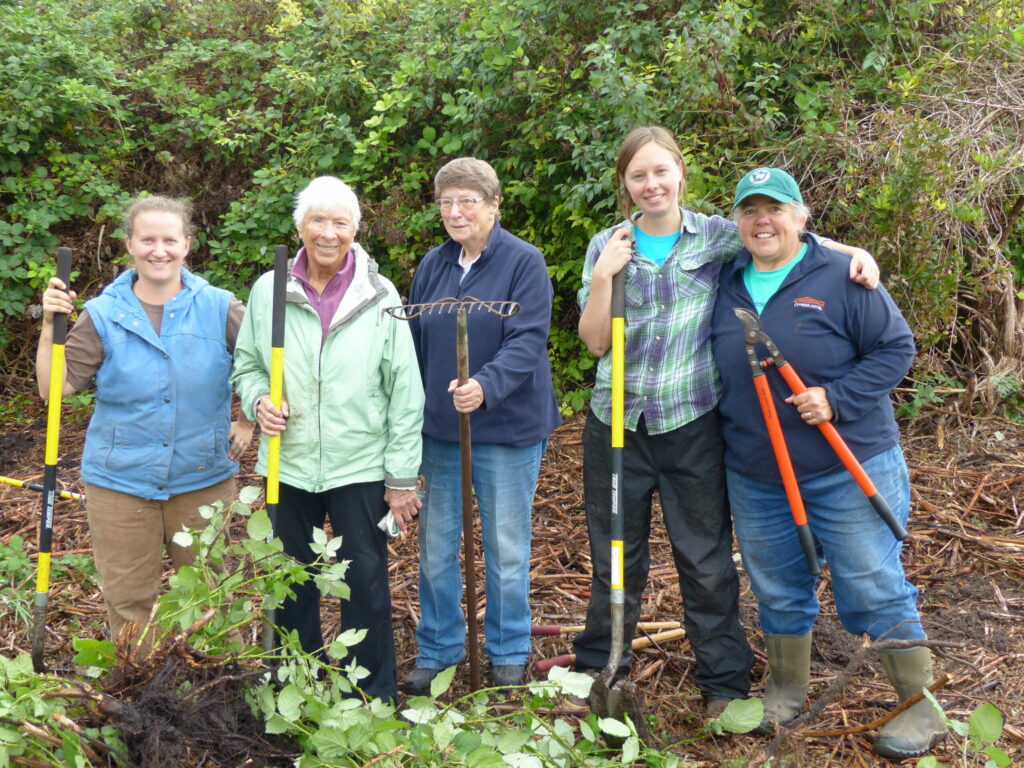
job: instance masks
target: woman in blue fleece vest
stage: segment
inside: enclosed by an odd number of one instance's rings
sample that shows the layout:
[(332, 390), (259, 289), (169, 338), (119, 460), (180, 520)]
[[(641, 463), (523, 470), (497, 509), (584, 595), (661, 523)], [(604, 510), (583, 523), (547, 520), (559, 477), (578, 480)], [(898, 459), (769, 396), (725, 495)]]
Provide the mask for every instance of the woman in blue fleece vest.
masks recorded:
[[(96, 398), (81, 460), (87, 513), (97, 568), (101, 577), (112, 638), (116, 640), (127, 625), (144, 626), (158, 596), (165, 545), (176, 568), (194, 562), (193, 552), (170, 541), (182, 527), (201, 528), (206, 524), (197, 511), (200, 506), (233, 501), (238, 460), (252, 436), (252, 422), (230, 422), (232, 350), (245, 307), (228, 292), (215, 288), (183, 267), (192, 237), (188, 207), (178, 200), (148, 196), (129, 206), (122, 224), (133, 266), (87, 303), (67, 337), (64, 395), (83, 389), (95, 378)], [(54, 313), (71, 313), (75, 296), (58, 278), (52, 278), (42, 297), (43, 325), (37, 353), (37, 379), (41, 396), (47, 397)], [(140, 639), (144, 649), (152, 638), (147, 634)]]
[(438, 170), (434, 185), (439, 210), (450, 239), (425, 255), (415, 276), (409, 302), (431, 302), (448, 297), (519, 302), (521, 308), (514, 317), (503, 319), (482, 310), (468, 313), (469, 381), (457, 387), (455, 317), (447, 313), (425, 313), (411, 323), (426, 393), (422, 472), (427, 486), (419, 527), (421, 616), (416, 633), (420, 651), (414, 671), (402, 681), (404, 690), (415, 695), (427, 693), (434, 675), (463, 659), (466, 628), (460, 604), (462, 585), (458, 558), (461, 524), (459, 413), (470, 413), (473, 444), (473, 482), (481, 517), (486, 573), (485, 651), (491, 660), (491, 682), (498, 687), (522, 683), (530, 648), (529, 566), (532, 503), (542, 456), (549, 433), (561, 423), (550, 375), (547, 344), (553, 293), (543, 257), (535, 247), (504, 230), (499, 224), (500, 184), (491, 165), (475, 158), (457, 158)]
[[(733, 212), (745, 250), (722, 269), (712, 327), (713, 354), (722, 380), (721, 412), (729, 499), (745, 567), (758, 600), (770, 671), (765, 702), (765, 718), (756, 732), (771, 733), (774, 723), (786, 723), (800, 714), (808, 688), (812, 626), (817, 616), (816, 578), (808, 571), (755, 390), (742, 327), (732, 309), (745, 308), (759, 313), (761, 325), (808, 386), (807, 392), (793, 396), (776, 371), (766, 371), (818, 551), (829, 565), (838, 616), (849, 632), (909, 640), (925, 638), (916, 605), (917, 590), (906, 579), (900, 560), (901, 547), (816, 426), (831, 421), (905, 526), (909, 510), (909, 481), (889, 394), (907, 373), (916, 352), (912, 333), (885, 288), (870, 292), (844, 279), (848, 262), (844, 256), (803, 234), (808, 212), (794, 178), (781, 169), (764, 167), (747, 173), (737, 187)], [(887, 722), (876, 739), (875, 752), (894, 760), (924, 754), (941, 739), (946, 729), (928, 701), (922, 701)], [(931, 682), (931, 654), (926, 647), (880, 651), (883, 666), (902, 702)]]

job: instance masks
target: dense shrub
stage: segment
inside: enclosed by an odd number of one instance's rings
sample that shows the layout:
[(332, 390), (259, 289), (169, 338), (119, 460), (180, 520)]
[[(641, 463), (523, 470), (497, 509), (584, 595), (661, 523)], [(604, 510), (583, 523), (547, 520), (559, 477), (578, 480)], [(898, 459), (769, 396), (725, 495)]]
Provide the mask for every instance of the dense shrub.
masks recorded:
[[(494, 163), (504, 183), (503, 221), (545, 252), (557, 294), (551, 346), (559, 389), (567, 406), (580, 408), (593, 363), (575, 337), (575, 291), (589, 236), (616, 220), (611, 165), (620, 136), (639, 123), (663, 123), (678, 135), (690, 165), (688, 206), (711, 213), (726, 206), (738, 175), (756, 163), (784, 163), (800, 178), (818, 215), (816, 228), (875, 251), (924, 348), (972, 365), (1020, 350), (1013, 276), (1024, 270), (1019, 219), (1023, 162), (1019, 76), (1024, 50), (1024, 10), (1008, 0), (942, 0), (773, 3), (695, 0), (593, 3), (576, 0), (503, 0), (454, 8), (432, 0), (158, 2), (154, 0), (23, 0), (0, 15), (0, 195), (6, 211), (0, 225), (0, 316), (18, 318), (0, 331), (0, 353), (9, 358), (34, 332), (23, 314), (46, 280), (48, 256), (59, 241), (77, 247), (80, 294), (108, 281), (120, 248), (116, 214), (126, 199), (142, 191), (187, 195), (196, 202), (200, 230), (193, 267), (244, 297), (254, 277), (268, 266), (273, 244), (294, 241), (290, 213), (293, 192), (314, 174), (337, 173), (355, 186), (367, 211), (361, 240), (404, 289), (420, 256), (444, 235), (430, 202), (433, 171), (453, 155), (476, 154)], [(981, 316), (996, 330), (978, 334)]]

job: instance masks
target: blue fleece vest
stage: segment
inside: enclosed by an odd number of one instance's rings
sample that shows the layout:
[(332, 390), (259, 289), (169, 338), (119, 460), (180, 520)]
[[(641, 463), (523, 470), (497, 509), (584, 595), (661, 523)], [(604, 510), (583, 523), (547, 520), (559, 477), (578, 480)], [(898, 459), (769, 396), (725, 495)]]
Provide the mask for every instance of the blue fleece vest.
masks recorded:
[(104, 359), (96, 375), (96, 400), (94, 413), (88, 427), (82, 461), (82, 475), (84, 482), (149, 499), (159, 500), (219, 483), (236, 473), (238, 465), (227, 457), (230, 422), (230, 376), (232, 359), (226, 348), (225, 329), (231, 293), (210, 286), (205, 280), (182, 269), (183, 289), (165, 305), (159, 337), (132, 289), (135, 271), (125, 272), (85, 306), (103, 343)]

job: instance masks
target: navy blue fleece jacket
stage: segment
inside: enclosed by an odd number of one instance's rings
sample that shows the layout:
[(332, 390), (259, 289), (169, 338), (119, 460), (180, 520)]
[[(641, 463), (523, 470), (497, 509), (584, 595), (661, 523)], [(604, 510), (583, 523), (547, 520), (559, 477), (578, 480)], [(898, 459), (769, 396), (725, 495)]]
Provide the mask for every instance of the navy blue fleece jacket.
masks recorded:
[[(808, 250), (761, 312), (763, 328), (808, 387), (824, 386), (838, 431), (861, 462), (897, 444), (899, 437), (889, 394), (908, 372), (916, 351), (913, 335), (886, 289), (867, 290), (848, 279), (849, 257), (806, 238)], [(725, 462), (730, 469), (757, 480), (781, 481), (746, 358), (742, 325), (733, 312), (734, 306), (755, 310), (743, 282), (743, 269), (752, 257), (746, 249), (722, 270), (712, 329), (714, 356), (722, 382), (721, 412), (726, 449)], [(772, 366), (766, 372), (798, 480), (809, 479), (843, 467), (817, 427), (805, 424), (794, 406), (783, 401), (792, 393)], [(757, 345), (760, 358), (769, 356), (763, 345)]]
[[(473, 442), (524, 446), (539, 442), (561, 423), (552, 385), (547, 347), (553, 292), (542, 254), (534, 247), (495, 224), (487, 244), (464, 278), (459, 261), (461, 245), (450, 239), (427, 253), (416, 272), (409, 299), (410, 303), (432, 302), (447, 297), (518, 301), (521, 307), (514, 317), (503, 319), (477, 308), (467, 315), (469, 344), (469, 376), (480, 382), (485, 398), (483, 406), (470, 415)], [(458, 415), (447, 387), (457, 376), (456, 313), (425, 313), (411, 323), (426, 396), (423, 433), (438, 440), (455, 441), (459, 440)]]

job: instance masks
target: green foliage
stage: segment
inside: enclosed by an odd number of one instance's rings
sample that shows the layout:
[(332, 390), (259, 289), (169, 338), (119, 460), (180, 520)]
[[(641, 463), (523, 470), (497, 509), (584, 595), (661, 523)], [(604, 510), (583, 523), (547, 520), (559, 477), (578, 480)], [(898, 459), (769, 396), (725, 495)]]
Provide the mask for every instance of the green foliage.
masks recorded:
[[(85, 739), (89, 738), (104, 742), (123, 755), (123, 749), (117, 729), (109, 727), (83, 729), (82, 734), (62, 724), (69, 717), (74, 717), (76, 713), (75, 705), (58, 694), (66, 685), (58, 677), (34, 674), (30, 657), (25, 653), (12, 658), (0, 655), (0, 677), (5, 683), (0, 689), (0, 765), (22, 764), (49, 765), (55, 768), (87, 768), (91, 765), (82, 748)], [(36, 725), (38, 734), (41, 724), (59, 736), (59, 744), (38, 738), (23, 727), (27, 724)], [(115, 765), (125, 766), (119, 758)]]
[(30, 586), (36, 570), (28, 554), (28, 549), (22, 536), (13, 535), (6, 544), (0, 542), (0, 603), (5, 613), (18, 617), (21, 623), (30, 626), (32, 621), (31, 592)]
[[(32, 607), (36, 566), (29, 556), (30, 547), (21, 535), (12, 535), (6, 543), (0, 542), (0, 610), (17, 619), (17, 623), (28, 629), (32, 624)], [(55, 582), (75, 582), (79, 587), (91, 590), (95, 588), (96, 572), (92, 559), (84, 555), (66, 554), (55, 558), (51, 562), (51, 580)]]
[(942, 404), (952, 395), (959, 395), (959, 393), (964, 392), (963, 383), (941, 374), (930, 374), (923, 382), (919, 383), (911, 390), (912, 394), (905, 397), (897, 409), (897, 416), (906, 419), (915, 419), (920, 415), (923, 409), (930, 405)]
[[(664, 123), (678, 136), (689, 165), (689, 206), (711, 214), (727, 206), (735, 179), (754, 164), (778, 161), (796, 170), (820, 216), (816, 229), (869, 248), (882, 262), (887, 283), (923, 343), (945, 350), (956, 342), (957, 294), (972, 291), (994, 258), (992, 224), (1012, 208), (1024, 159), (1006, 139), (1015, 132), (1000, 119), (989, 123), (988, 144), (935, 116), (927, 105), (956, 102), (964, 95), (954, 79), (966, 61), (1019, 69), (1024, 11), (1006, 0), (965, 9), (950, 0), (758, 3), (751, 0), (581, 3), (564, 0), (502, 0), (453, 10), (435, 0), (375, 0), (358, 4), (310, 0), (228, 0), (218, 3), (26, 1), (6, 8), (0, 26), (0, 223), (0, 318), (22, 315), (45, 284), (45, 263), (58, 241), (77, 246), (78, 293), (90, 295), (109, 279), (118, 252), (117, 216), (124, 202), (142, 190), (193, 197), (200, 227), (192, 259), (195, 270), (245, 298), (254, 279), (271, 265), (274, 244), (296, 244), (291, 214), (294, 192), (315, 174), (338, 174), (355, 186), (365, 211), (359, 239), (404, 292), (419, 258), (444, 235), (431, 201), (433, 173), (449, 158), (470, 153), (492, 162), (503, 182), (504, 224), (545, 253), (555, 291), (551, 347), (555, 377), (565, 413), (584, 407), (594, 366), (575, 333), (580, 267), (590, 237), (617, 220), (612, 165), (620, 137), (640, 123)], [(1004, 240), (1008, 262), (1024, 275), (1020, 225)], [(0, 353), (14, 341), (0, 330)]]
[(80, 391), (62, 398), (62, 406), (61, 418), (64, 423), (75, 424), (82, 424), (90, 418), (95, 401), (95, 391)]
[(753, 698), (749, 699), (736, 699), (731, 701), (719, 717), (711, 722), (709, 726), (712, 731), (717, 734), (727, 733), (748, 733), (759, 725), (764, 717), (764, 704), (762, 699)]
[(15, 393), (0, 403), (0, 418), (4, 423), (17, 424), (30, 424), (34, 419), (31, 408), (38, 403), (38, 396), (34, 391), (30, 393), (25, 392)]
[[(966, 722), (947, 717), (931, 692), (924, 690), (925, 695), (950, 728), (961, 740), (961, 765), (977, 765), (979, 760), (983, 760), (984, 768), (1002, 768), (1012, 765), (1012, 761), (1005, 751), (995, 746), (1002, 734), (1003, 724), (1002, 713), (991, 703), (985, 701), (976, 707)], [(940, 762), (933, 756), (926, 756), (917, 762), (917, 768), (939, 768)]]
[(1003, 415), (1009, 420), (1019, 424), (1024, 422), (1024, 392), (1021, 381), (1016, 376), (1001, 376), (994, 380), (996, 392), (1003, 404)]

